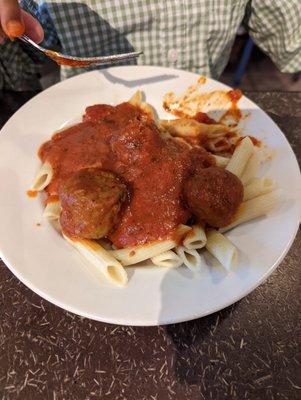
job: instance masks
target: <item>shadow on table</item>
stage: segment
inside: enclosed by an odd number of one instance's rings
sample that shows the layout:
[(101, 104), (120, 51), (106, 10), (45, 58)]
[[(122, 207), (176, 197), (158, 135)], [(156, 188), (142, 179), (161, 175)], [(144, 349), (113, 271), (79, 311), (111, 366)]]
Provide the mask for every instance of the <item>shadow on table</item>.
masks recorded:
[(214, 364), (216, 356), (214, 348), (210, 358), (210, 346), (214, 347), (214, 336), (216, 331), (231, 314), (237, 305), (235, 304), (223, 310), (202, 318), (187, 322), (168, 325), (165, 328), (167, 334), (171, 339), (175, 347), (175, 354), (174, 371), (176, 379), (180, 384), (185, 384), (192, 385), (199, 384), (204, 378), (204, 374), (206, 373), (207, 365)]

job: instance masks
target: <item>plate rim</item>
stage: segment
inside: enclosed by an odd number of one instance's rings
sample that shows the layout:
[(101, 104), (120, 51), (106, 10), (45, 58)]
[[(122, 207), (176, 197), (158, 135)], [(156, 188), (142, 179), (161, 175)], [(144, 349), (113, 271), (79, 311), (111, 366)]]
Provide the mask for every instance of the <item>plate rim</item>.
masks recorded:
[[(12, 264), (7, 259), (3, 252), (0, 242), (0, 254), (3, 261), (12, 273), (26, 286), (40, 297), (66, 311), (87, 318), (101, 322), (120, 325), (135, 326), (152, 326), (165, 325), (183, 322), (198, 319), (214, 313), (230, 306), (248, 295), (265, 281), (276, 269), (285, 257), (292, 245), (298, 231), (300, 216), (297, 219), (292, 232), (290, 238), (282, 252), (275, 261), (265, 273), (243, 293), (226, 302), (221, 306), (210, 307), (200, 314), (190, 314), (190, 316), (165, 319), (163, 322), (158, 319), (156, 323), (152, 317), (149, 319), (130, 321), (119, 318), (111, 319), (107, 317), (102, 317), (82, 312), (75, 308), (57, 300), (43, 291), (27, 280), (25, 275), (18, 272)], [(290, 149), (293, 157), (293, 161), (300, 175), (300, 168), (295, 153), (285, 135), (279, 127), (267, 113), (253, 101), (244, 95), (245, 98), (254, 105), (256, 109), (264, 113), (265, 117), (269, 119), (277, 128), (282, 137), (286, 142)], [(5, 127), (11, 121), (15, 114), (27, 107), (32, 100), (37, 100), (38, 96), (43, 96), (61, 85), (67, 81), (61, 81), (41, 92), (36, 95), (19, 108), (9, 119), (3, 126), (0, 131), (0, 144), (1, 142), (1, 134)], [(199, 74), (179, 69), (165, 67), (145, 65), (141, 66), (117, 66), (106, 68), (103, 70), (118, 68), (143, 69), (149, 68), (161, 70), (163, 69), (173, 72), (177, 71), (187, 73), (197, 77)], [(68, 82), (88, 74), (100, 73), (104, 70), (95, 71), (85, 72), (68, 79)], [(227, 88), (232, 89), (230, 86), (211, 78), (207, 78), (222, 85)]]
[(238, 302), (242, 299), (247, 296), (267, 280), (270, 275), (274, 272), (286, 256), (292, 245), (296, 237), (299, 227), (299, 223), (297, 222), (295, 231), (286, 247), (280, 256), (263, 276), (245, 292), (226, 303), (221, 307), (217, 306), (210, 309), (210, 308), (200, 315), (193, 314), (184, 318), (179, 318), (169, 319), (163, 322), (155, 323), (151, 320), (146, 320), (142, 323), (130, 323), (125, 320), (113, 318), (114, 320), (107, 318), (98, 317), (87, 313), (86, 314), (74, 309), (68, 305), (63, 305), (37, 288), (26, 280), (22, 275), (17, 273), (12, 265), (8, 262), (0, 249), (1, 258), (4, 263), (13, 274), (16, 277), (28, 288), (38, 295), (43, 299), (65, 311), (94, 321), (115, 325), (134, 326), (143, 326), (147, 327), (156, 326), (162, 326), (184, 322), (192, 321), (215, 313), (225, 309)]

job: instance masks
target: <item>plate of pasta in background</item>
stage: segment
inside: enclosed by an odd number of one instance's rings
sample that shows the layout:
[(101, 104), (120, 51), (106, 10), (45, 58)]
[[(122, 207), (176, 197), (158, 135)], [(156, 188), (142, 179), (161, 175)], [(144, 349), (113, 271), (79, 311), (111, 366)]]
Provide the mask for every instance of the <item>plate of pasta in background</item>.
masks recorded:
[(1, 182), (0, 207), (0, 251), (4, 262), (21, 281), (39, 295), (62, 308), (88, 318), (111, 323), (133, 325), (154, 325), (180, 322), (208, 315), (241, 299), (266, 279), (283, 259), (294, 239), (300, 219), (300, 173), (294, 153), (282, 132), (263, 111), (240, 92), (211, 79), (188, 72), (159, 67), (123, 66), (85, 73), (53, 86), (35, 97), (21, 108), (2, 129), (0, 140), (0, 178)]

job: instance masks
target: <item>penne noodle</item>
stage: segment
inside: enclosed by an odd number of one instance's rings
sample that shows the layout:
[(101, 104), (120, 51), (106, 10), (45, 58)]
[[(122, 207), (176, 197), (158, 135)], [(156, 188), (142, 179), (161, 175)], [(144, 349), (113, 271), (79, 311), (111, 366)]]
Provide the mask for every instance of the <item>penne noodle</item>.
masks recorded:
[(207, 241), (206, 234), (203, 227), (200, 225), (194, 225), (190, 231), (188, 232), (183, 241), (183, 246), (187, 248), (188, 249), (200, 249), (204, 247)]
[(99, 278), (100, 273), (104, 275), (108, 281), (119, 286), (125, 286), (128, 280), (127, 274), (125, 270), (121, 264), (107, 251), (99, 244), (92, 240), (81, 239), (79, 240), (74, 240), (64, 235), (63, 235), (65, 239), (85, 257), (94, 267), (92, 271), (94, 275)]
[(142, 102), (142, 92), (139, 90), (137, 90), (131, 97), (128, 101), (128, 103), (133, 104), (131, 105), (136, 106), (140, 107)]
[(207, 239), (206, 248), (209, 252), (212, 255), (228, 270), (235, 266), (237, 262), (237, 250), (235, 246), (231, 242), (231, 241), (219, 232), (215, 230), (208, 230), (207, 233)]
[(236, 148), (226, 168), (226, 169), (234, 174), (238, 177), (240, 178), (245, 167), (249, 159), (250, 158), (254, 151), (254, 146), (250, 138), (249, 137), (245, 137), (239, 144)]
[(44, 162), (37, 174), (35, 178), (35, 180), (31, 188), (34, 191), (41, 191), (46, 188), (52, 179), (53, 175), (53, 169), (49, 162), (45, 161), (47, 162)]
[(271, 192), (249, 200), (242, 203), (238, 211), (235, 219), (232, 223), (227, 226), (220, 229), (220, 232), (224, 232), (229, 230), (238, 225), (243, 223), (265, 215), (274, 209), (279, 202), (282, 196), (279, 191), (276, 190)]
[(43, 213), (43, 217), (49, 220), (58, 220), (60, 216), (61, 210), (61, 205), (59, 201), (58, 200), (56, 201), (48, 202), (46, 205), (46, 206)]
[(229, 151), (231, 149), (232, 145), (230, 141), (227, 138), (223, 137), (218, 137), (208, 140), (206, 143), (206, 149), (214, 153), (225, 153)]
[(256, 178), (252, 179), (251, 183), (244, 187), (244, 196), (243, 201), (246, 201), (267, 193), (271, 192), (277, 188), (277, 186), (276, 181), (266, 177), (262, 177), (264, 178)]
[(261, 160), (261, 155), (259, 151), (254, 149), (254, 151), (252, 155), (249, 159), (246, 165), (240, 178), (243, 184), (245, 185), (249, 184), (252, 179), (256, 177), (260, 168)]
[[(110, 251), (110, 255), (111, 254), (125, 266), (132, 265), (148, 259), (152, 258), (157, 255), (172, 249), (177, 246), (177, 241), (171, 238), (166, 240), (158, 241), (139, 246), (135, 246), (122, 249), (112, 250)], [(192, 228), (184, 225), (180, 225), (177, 231), (177, 236), (180, 238)]]
[(171, 268), (176, 268), (182, 265), (182, 260), (174, 251), (170, 250), (168, 250), (151, 258), (151, 261), (157, 266)]
[(194, 249), (187, 249), (186, 247), (182, 246), (177, 246), (176, 248), (176, 252), (177, 254), (180, 258), (183, 264), (189, 268), (190, 270), (195, 272), (200, 270), (201, 266), (201, 257), (199, 253)]
[(132, 265), (153, 257), (166, 251), (170, 250), (176, 246), (176, 242), (172, 239), (166, 239), (168, 240), (159, 241), (139, 246), (128, 247), (123, 249), (111, 250), (110, 253), (125, 266)]
[(204, 136), (208, 138), (218, 138), (223, 137), (231, 131), (227, 126), (219, 124), (206, 124), (202, 123), (190, 118), (177, 118), (179, 119), (167, 120), (159, 120), (160, 125), (166, 129), (172, 136), (191, 137)]
[(229, 162), (230, 158), (212, 154), (212, 155), (215, 159), (216, 163), (217, 166), (225, 168)]
[(198, 136), (202, 134), (202, 126), (196, 121), (192, 119), (184, 118), (178, 118), (180, 119), (168, 120), (159, 120), (159, 124), (173, 136), (184, 137), (194, 137)]
[(142, 92), (139, 90), (137, 90), (129, 100), (128, 102), (134, 106), (140, 107), (140, 108), (154, 120), (156, 119), (154, 108), (149, 104), (147, 102), (143, 102), (142, 99)]
[[(194, 138), (202, 137), (206, 139), (204, 146), (207, 149), (213, 152), (227, 152), (236, 144), (239, 138), (238, 134), (230, 129), (228, 126), (220, 124), (208, 124), (202, 123), (190, 118), (177, 118), (179, 119), (167, 120), (160, 120), (158, 121), (160, 128), (168, 132), (173, 136), (185, 138), (189, 137)], [(226, 166), (229, 160), (221, 158), (216, 160), (220, 162), (221, 166)]]
[(155, 111), (154, 111), (153, 107), (149, 104), (145, 102), (143, 102), (140, 104), (140, 108), (154, 120), (156, 119)]

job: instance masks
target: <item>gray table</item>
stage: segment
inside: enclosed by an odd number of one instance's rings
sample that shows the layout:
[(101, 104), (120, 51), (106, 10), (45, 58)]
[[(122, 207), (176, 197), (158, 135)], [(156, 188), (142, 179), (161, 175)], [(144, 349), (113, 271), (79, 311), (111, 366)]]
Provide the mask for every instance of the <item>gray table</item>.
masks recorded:
[[(5, 400), (13, 399), (32, 400), (44, 399), (61, 400), (124, 399), (128, 400), (203, 399), (225, 400), (230, 399), (287, 399), (292, 400), (301, 398), (300, 323), (301, 319), (300, 294), (301, 290), (300, 277), (301, 236), (300, 231), (291, 249), (275, 273), (262, 285), (244, 299), (226, 309), (204, 318), (189, 322), (162, 327), (124, 327), (95, 322), (68, 313), (43, 300), (20, 283), (1, 262), (0, 269), (0, 399)], [(257, 93), (253, 92), (246, 94), (267, 111), (287, 136), (300, 160), (301, 154), (301, 93)], [(11, 108), (16, 109), (18, 104), (13, 104)]]

